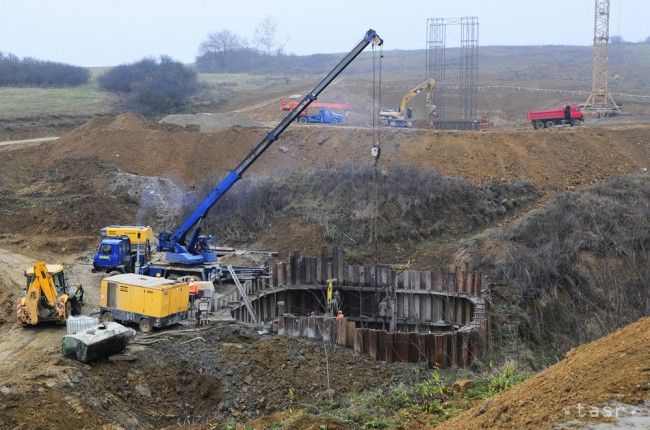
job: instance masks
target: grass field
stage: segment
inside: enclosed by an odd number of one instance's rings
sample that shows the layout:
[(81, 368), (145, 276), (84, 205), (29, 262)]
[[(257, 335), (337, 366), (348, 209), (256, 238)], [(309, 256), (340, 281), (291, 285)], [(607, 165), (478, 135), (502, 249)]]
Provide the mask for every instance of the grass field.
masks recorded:
[(83, 85), (83, 86), (63, 88), (34, 88), (10, 87), (0, 88), (0, 119), (7, 119), (48, 116), (84, 116), (112, 112), (114, 104), (114, 98), (109, 94), (98, 90), (94, 84)]
[[(591, 86), (591, 48), (586, 46), (490, 46), (479, 49), (479, 85), (511, 85), (578, 90), (589, 90)], [(90, 67), (91, 79), (87, 85), (68, 88), (0, 88), (0, 120), (55, 116), (85, 116), (116, 111), (115, 97), (98, 89), (97, 78), (111, 67)], [(226, 110), (256, 103), (268, 99), (306, 91), (322, 78), (322, 72), (305, 75), (281, 73), (270, 75), (248, 73), (236, 74), (215, 74), (199, 73), (199, 81), (208, 87), (191, 110), (208, 111), (218, 104), (220, 110)], [(610, 89), (615, 92), (650, 94), (650, 44), (624, 44), (610, 46)], [(408, 86), (424, 78), (424, 50), (391, 50), (385, 52), (383, 63), (384, 82), (387, 86), (384, 96), (388, 103), (396, 103)], [(346, 100), (354, 94), (362, 98), (366, 91), (364, 82), (372, 76), (372, 54), (365, 51), (341, 76), (346, 83), (344, 92), (340, 94), (333, 88), (322, 96)], [(341, 54), (318, 56), (320, 68), (337, 61)], [(501, 98), (490, 95), (489, 103), (482, 103), (482, 109), (503, 109), (499, 102)], [(449, 49), (448, 58), (455, 58), (458, 50)], [(554, 97), (548, 104), (565, 102)], [(516, 95), (515, 97), (527, 99), (528, 95)], [(449, 74), (455, 76), (453, 65)], [(506, 98), (512, 103), (512, 94)]]

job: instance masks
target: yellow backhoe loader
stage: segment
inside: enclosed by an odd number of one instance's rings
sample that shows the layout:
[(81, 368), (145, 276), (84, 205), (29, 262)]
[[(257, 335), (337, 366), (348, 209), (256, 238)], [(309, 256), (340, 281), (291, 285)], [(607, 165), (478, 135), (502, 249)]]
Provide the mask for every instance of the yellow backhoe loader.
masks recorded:
[(27, 284), (25, 296), (18, 302), (17, 311), (18, 321), (25, 326), (38, 324), (42, 322), (51, 321), (64, 323), (70, 314), (79, 313), (83, 296), (83, 290), (81, 286), (69, 287), (66, 282), (62, 265), (54, 264), (46, 264), (40, 261), (25, 271)]
[(436, 107), (432, 104), (433, 100), (433, 93), (437, 82), (433, 79), (429, 79), (407, 92), (402, 98), (398, 110), (382, 110), (379, 114), (379, 123), (383, 126), (408, 128), (412, 127), (412, 109), (408, 106), (410, 99), (426, 89), (427, 122), (430, 122), (430, 117), (435, 114)]

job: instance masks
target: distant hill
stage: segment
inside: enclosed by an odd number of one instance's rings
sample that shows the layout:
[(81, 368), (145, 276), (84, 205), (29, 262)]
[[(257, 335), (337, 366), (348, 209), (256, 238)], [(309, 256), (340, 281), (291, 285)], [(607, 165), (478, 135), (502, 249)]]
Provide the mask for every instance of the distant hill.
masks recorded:
[[(588, 46), (550, 46), (487, 46), (479, 48), (479, 81), (481, 85), (504, 84), (510, 85), (514, 84), (576, 90), (589, 90), (591, 86), (592, 47)], [(642, 94), (650, 94), (650, 43), (634, 43), (612, 44), (609, 51), (609, 65), (612, 91)], [(292, 55), (275, 57), (262, 69), (246, 71), (250, 73), (311, 74), (321, 74), (330, 70), (344, 54), (318, 54), (303, 56)], [(426, 51), (422, 50), (384, 50), (383, 72), (386, 80), (417, 80), (425, 78)], [(345, 70), (347, 76), (371, 73), (373, 53), (366, 51)], [(459, 57), (458, 48), (449, 48), (445, 55), (452, 65), (448, 69), (448, 76), (454, 76), (453, 59)]]

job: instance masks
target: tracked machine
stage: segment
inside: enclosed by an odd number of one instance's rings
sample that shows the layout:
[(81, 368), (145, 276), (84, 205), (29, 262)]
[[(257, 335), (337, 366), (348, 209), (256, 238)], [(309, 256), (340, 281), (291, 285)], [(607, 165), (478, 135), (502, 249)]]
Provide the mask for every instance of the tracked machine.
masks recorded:
[(379, 123), (384, 126), (405, 128), (409, 128), (413, 126), (412, 121), (412, 108), (409, 107), (410, 100), (421, 92), (426, 90), (427, 119), (430, 123), (432, 117), (435, 113), (436, 108), (433, 104), (433, 93), (436, 86), (436, 82), (433, 78), (423, 82), (407, 92), (402, 98), (398, 110), (382, 110), (379, 114)]

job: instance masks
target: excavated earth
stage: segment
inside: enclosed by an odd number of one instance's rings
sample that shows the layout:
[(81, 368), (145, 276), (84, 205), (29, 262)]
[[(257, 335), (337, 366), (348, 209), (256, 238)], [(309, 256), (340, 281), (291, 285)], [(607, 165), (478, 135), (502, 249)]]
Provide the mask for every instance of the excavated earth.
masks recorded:
[[(380, 136), (382, 151), (381, 164), (387, 168), (396, 164), (412, 164), (448, 175), (465, 177), (477, 183), (497, 179), (509, 181), (519, 179), (528, 180), (543, 189), (556, 189), (593, 183), (609, 176), (628, 174), (647, 167), (650, 156), (650, 125), (622, 125), (605, 128), (597, 127), (568, 128), (546, 131), (442, 132), (427, 130), (383, 130)], [(150, 176), (176, 176), (188, 185), (193, 185), (211, 175), (222, 175), (235, 166), (270, 129), (237, 127), (212, 133), (201, 133), (192, 128), (185, 130), (169, 125), (153, 124), (129, 113), (115, 118), (95, 118), (57, 141), (42, 147), (48, 155), (46, 164), (56, 160), (96, 157), (127, 172)], [(367, 129), (297, 125), (289, 128), (282, 136), (249, 170), (252, 175), (275, 175), (310, 169), (334, 162), (373, 163), (368, 150), (372, 144), (372, 132)], [(29, 157), (25, 152), (14, 155), (18, 158)]]
[[(149, 122), (131, 114), (115, 117), (97, 117), (55, 141), (27, 147), (9, 146), (0, 149), (0, 428), (100, 428), (155, 428), (205, 424), (223, 425), (228, 416), (244, 421), (287, 409), (316, 404), (322, 398), (411, 381), (418, 376), (419, 367), (376, 363), (338, 348), (325, 352), (322, 345), (297, 339), (263, 337), (236, 327), (222, 326), (199, 332), (164, 332), (130, 346), (135, 362), (103, 362), (85, 365), (61, 358), (60, 339), (65, 330), (57, 325), (28, 330), (15, 326), (15, 301), (21, 294), (23, 268), (39, 257), (71, 263), (90, 291), (84, 314), (97, 311), (99, 275), (92, 275), (85, 256), (96, 244), (97, 229), (107, 224), (154, 220), (162, 226), (189, 204), (184, 197), (235, 166), (269, 129), (236, 127), (211, 133)], [(623, 125), (550, 130), (472, 133), (419, 130), (382, 130), (382, 168), (405, 164), (467, 178), (474, 183), (527, 179), (545, 194), (594, 183), (608, 177), (645, 171), (650, 161), (650, 125)], [(479, 414), (480, 406), (447, 425), (451, 428), (533, 428), (550, 420), (561, 421), (562, 399), (568, 407), (578, 402), (600, 405), (611, 400), (633, 403), (647, 397), (648, 318), (620, 332), (576, 350), (565, 361), (497, 398)], [(340, 163), (371, 164), (372, 132), (361, 128), (292, 126), (249, 171), (250, 177), (275, 177)], [(321, 241), (322, 232), (288, 219), (287, 226), (297, 224), (309, 245)]]
[[(58, 140), (29, 147), (0, 147), (0, 216), (9, 221), (0, 223), (0, 245), (19, 250), (78, 252), (94, 240), (97, 230), (108, 223), (150, 222), (156, 227), (169, 226), (172, 219), (194, 204), (183, 196), (217, 181), (238, 163), (269, 129), (236, 127), (211, 133), (201, 133), (195, 127), (183, 128), (174, 125), (153, 123), (130, 113), (115, 117), (96, 117)], [(527, 180), (546, 193), (583, 186), (613, 176), (647, 170), (650, 158), (650, 125), (620, 125), (605, 127), (587, 126), (546, 131), (440, 132), (429, 130), (382, 130), (380, 135), (382, 147), (381, 169), (397, 165), (411, 165), (448, 175), (464, 177), (473, 182)], [(340, 163), (368, 165), (373, 162), (369, 152), (373, 135), (369, 129), (294, 125), (245, 173), (250, 178), (277, 177)], [(301, 244), (321, 241), (322, 232), (302, 222), (286, 222), (295, 226)], [(273, 237), (277, 228), (261, 236)], [(39, 234), (37, 242), (32, 239), (34, 232)], [(51, 242), (53, 247), (43, 246), (45, 241)]]
[[(435, 428), (443, 430), (484, 429), (529, 429), (556, 428), (560, 429), (581, 428), (588, 422), (604, 421), (612, 426), (587, 428), (647, 428), (650, 423), (650, 317), (646, 317), (607, 336), (569, 351), (563, 360), (512, 388), (470, 409), (456, 418)], [(617, 405), (620, 413), (615, 413)], [(618, 422), (617, 418), (628, 422)]]

